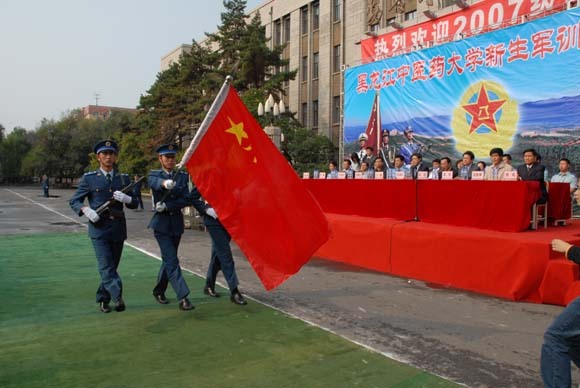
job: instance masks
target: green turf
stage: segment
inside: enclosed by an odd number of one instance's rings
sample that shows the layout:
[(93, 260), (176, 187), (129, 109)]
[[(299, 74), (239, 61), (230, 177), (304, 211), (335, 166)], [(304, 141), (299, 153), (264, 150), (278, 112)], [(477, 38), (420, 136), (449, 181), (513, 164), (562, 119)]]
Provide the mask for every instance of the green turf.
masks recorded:
[(155, 303), (151, 295), (159, 262), (131, 248), (125, 247), (120, 272), (124, 282), (124, 297), (128, 307), (126, 312), (105, 314), (98, 312), (94, 297), (98, 276), (92, 246), (85, 234), (0, 236), (0, 387), (234, 387), (453, 387), (452, 383), (371, 352), (331, 334), (252, 301), (245, 307), (235, 306), (226, 298), (213, 299), (202, 295), (203, 279), (187, 274), (186, 279), (193, 292), (191, 299), (197, 309), (189, 313), (178, 311), (173, 292), (168, 291), (173, 303), (165, 306)]

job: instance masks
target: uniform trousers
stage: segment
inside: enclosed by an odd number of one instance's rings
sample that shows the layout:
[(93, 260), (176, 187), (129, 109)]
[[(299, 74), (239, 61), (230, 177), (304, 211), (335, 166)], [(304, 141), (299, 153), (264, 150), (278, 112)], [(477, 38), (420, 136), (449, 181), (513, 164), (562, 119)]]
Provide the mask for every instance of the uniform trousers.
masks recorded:
[(122, 296), (122, 281), (117, 271), (119, 265), (124, 243), (123, 241), (110, 241), (102, 239), (92, 238), (91, 240), (96, 254), (99, 273), (101, 278), (101, 282), (96, 293), (96, 303), (102, 302), (109, 303), (111, 300), (116, 301)]
[(214, 290), (218, 271), (222, 270), (230, 291), (231, 292), (235, 291), (238, 286), (238, 280), (235, 270), (235, 266), (230, 245), (231, 238), (229, 234), (218, 221), (217, 223), (211, 222), (213, 223), (206, 223), (206, 227), (212, 239), (212, 244), (211, 259), (206, 278), (206, 286)]
[(544, 334), (544, 343), (542, 347), (541, 360), (541, 373), (545, 386), (549, 388), (556, 388), (571, 387), (571, 360), (580, 368), (580, 297), (569, 304), (559, 316), (553, 321)]
[(159, 295), (165, 292), (170, 282), (179, 300), (183, 299), (189, 295), (190, 291), (183, 277), (180, 267), (178, 256), (177, 256), (181, 235), (171, 235), (155, 232), (154, 235), (160, 247), (162, 256), (162, 263), (158, 274), (157, 283), (153, 291), (154, 295)]

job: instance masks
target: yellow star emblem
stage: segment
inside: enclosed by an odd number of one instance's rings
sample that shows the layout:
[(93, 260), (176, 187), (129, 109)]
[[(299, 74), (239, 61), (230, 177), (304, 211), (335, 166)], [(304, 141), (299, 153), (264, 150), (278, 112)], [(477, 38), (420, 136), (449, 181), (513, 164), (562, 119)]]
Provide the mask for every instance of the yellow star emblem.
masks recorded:
[(248, 138), (248, 134), (244, 131), (244, 124), (243, 122), (237, 123), (239, 124), (234, 123), (230, 117), (228, 117), (231, 127), (224, 132), (226, 132), (235, 135), (240, 146), (242, 143), (242, 139), (246, 138), (247, 139)]

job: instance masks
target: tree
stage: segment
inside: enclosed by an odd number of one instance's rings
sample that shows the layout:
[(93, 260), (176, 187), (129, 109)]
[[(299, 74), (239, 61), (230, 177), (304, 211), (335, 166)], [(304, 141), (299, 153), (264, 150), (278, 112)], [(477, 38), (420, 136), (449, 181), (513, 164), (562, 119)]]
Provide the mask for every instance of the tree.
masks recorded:
[(1, 123), (0, 125), (0, 143), (2, 143), (5, 137), (5, 128)]
[(31, 145), (29, 140), (29, 136), (26, 130), (20, 127), (15, 127), (11, 133), (7, 135), (0, 145), (0, 164), (2, 171), (3, 178), (11, 182), (17, 182), (21, 180), (21, 168), (24, 157), (30, 149)]
[(156, 135), (149, 140), (154, 144), (158, 144), (160, 139), (164, 142), (177, 141), (181, 143), (183, 137), (192, 133), (205, 115), (205, 111), (212, 99), (215, 91), (219, 85), (218, 78), (214, 73), (214, 65), (217, 61), (215, 53), (193, 41), (191, 51), (182, 55), (179, 62), (175, 63), (167, 70), (158, 74), (155, 82), (147, 92), (141, 96), (139, 107), (143, 110), (137, 119), (141, 128), (151, 131)]

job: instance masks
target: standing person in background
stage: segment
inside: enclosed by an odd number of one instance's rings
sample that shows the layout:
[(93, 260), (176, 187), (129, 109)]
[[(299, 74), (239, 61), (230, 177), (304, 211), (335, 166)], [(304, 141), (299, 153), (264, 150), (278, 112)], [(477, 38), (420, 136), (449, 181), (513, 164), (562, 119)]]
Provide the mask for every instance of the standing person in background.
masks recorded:
[[(84, 215), (90, 221), (88, 230), (96, 255), (101, 281), (96, 293), (96, 301), (101, 312), (108, 313), (112, 310), (109, 305), (112, 299), (115, 304), (115, 310), (119, 312), (124, 311), (126, 306), (122, 296), (122, 281), (117, 271), (120, 261), (124, 243), (127, 237), (126, 219), (123, 210), (123, 203), (128, 208), (133, 209), (137, 208), (137, 200), (121, 191), (123, 187), (130, 185), (130, 179), (128, 175), (119, 173), (115, 168), (118, 157), (118, 146), (113, 140), (105, 140), (95, 144), (94, 151), (99, 163), (99, 169), (85, 174), (81, 179), (77, 190), (69, 202), (72, 209), (80, 216)], [(109, 200), (113, 200), (109, 208), (100, 215), (95, 210)], [(84, 199), (88, 199), (88, 206), (84, 204)]]
[(178, 250), (181, 238), (184, 231), (184, 221), (181, 209), (190, 204), (191, 198), (188, 183), (188, 173), (174, 171), (176, 163), (175, 159), (178, 148), (176, 144), (165, 144), (158, 147), (156, 151), (161, 165), (161, 170), (151, 170), (148, 177), (149, 184), (152, 190), (156, 211), (148, 227), (152, 229), (161, 251), (162, 261), (155, 286), (153, 290), (153, 296), (159, 304), (168, 304), (169, 301), (164, 294), (170, 282), (179, 302), (179, 309), (186, 311), (195, 309), (188, 298), (190, 292), (181, 271), (178, 255)]
[(49, 179), (47, 175), (45, 173), (42, 177), (41, 185), (43, 190), (43, 196), (46, 198), (50, 197), (49, 196)]
[(143, 211), (144, 209), (141, 190), (142, 190), (142, 182), (138, 181), (139, 177), (140, 176), (136, 175), (134, 177), (135, 185), (133, 188), (133, 194), (136, 199), (137, 199), (139, 207), (134, 210), (139, 211), (139, 210)]
[[(541, 373), (545, 386), (549, 388), (566, 388), (571, 387), (571, 367), (570, 362), (573, 361), (578, 367), (580, 363), (580, 312), (580, 297), (578, 297), (569, 304), (559, 316), (557, 316), (547, 329), (544, 335), (544, 341), (541, 352)], [(563, 253), (567, 259), (580, 265), (580, 247), (571, 244), (559, 239), (554, 239), (551, 244), (554, 251)], [(580, 190), (575, 190), (575, 200), (580, 204)]]

